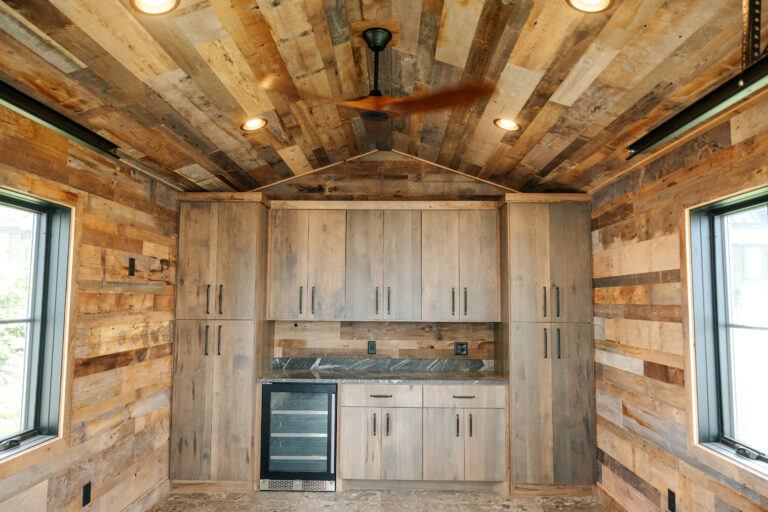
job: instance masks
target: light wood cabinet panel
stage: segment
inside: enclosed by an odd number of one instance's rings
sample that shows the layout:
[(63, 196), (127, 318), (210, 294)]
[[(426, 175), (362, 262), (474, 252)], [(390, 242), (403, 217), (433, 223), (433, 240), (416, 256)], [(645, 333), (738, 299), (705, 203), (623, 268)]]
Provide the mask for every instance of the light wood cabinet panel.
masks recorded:
[(381, 426), (381, 408), (365, 407), (340, 407), (340, 416), (339, 473), (341, 478), (348, 479), (381, 479), (381, 451), (382, 447)]
[(383, 318), (389, 321), (417, 321), (422, 318), (421, 287), (422, 264), (421, 251), (422, 246), (421, 211), (414, 211), (385, 210), (383, 214), (383, 274), (384, 278), (382, 292)]
[(422, 480), (422, 408), (388, 408), (382, 410), (383, 422), (383, 434), (381, 438), (381, 460), (382, 464), (381, 477), (385, 480)]
[(346, 212), (342, 210), (317, 210), (309, 212), (309, 226), (307, 272), (307, 279), (309, 290), (308, 318), (314, 320), (341, 320), (345, 318), (345, 248)]
[(459, 481), (464, 479), (464, 440), (462, 435), (463, 421), (463, 413), (462, 409), (440, 408), (424, 408), (423, 413), (423, 428), (425, 435), (423, 441), (423, 480)]
[(506, 395), (504, 386), (492, 385), (463, 385), (448, 384), (444, 385), (425, 385), (423, 395), (424, 407), (472, 408), (505, 408)]
[(340, 405), (345, 406), (393, 407), (422, 407), (422, 386), (418, 385), (398, 384), (345, 384), (340, 387), (339, 393)]
[(215, 317), (226, 320), (245, 320), (254, 318), (257, 273), (264, 272), (263, 267), (258, 266), (260, 241), (266, 237), (263, 219), (266, 214), (266, 207), (259, 203), (220, 203), (218, 207), (218, 246), (216, 264)]
[(510, 461), (511, 481), (516, 483), (553, 484), (553, 417), (552, 372), (551, 359), (553, 352), (551, 323), (515, 323), (510, 325), (509, 349), (512, 356), (510, 362)]
[[(173, 411), (171, 424), (170, 479), (193, 480), (208, 480), (211, 474), (211, 391), (213, 367), (210, 338), (213, 330), (213, 322), (190, 320), (177, 320), (176, 325), (176, 339), (174, 350), (172, 399)], [(206, 345), (206, 333), (209, 337)]]
[(506, 433), (505, 409), (473, 409), (464, 409), (465, 441), (465, 481), (506, 481), (506, 457), (505, 453)]
[(309, 210), (272, 210), (271, 217), (270, 284), (269, 319), (281, 320), (308, 319), (308, 283), (307, 278), (308, 266)]
[(211, 475), (212, 480), (229, 481), (243, 481), (252, 479), (252, 451), (254, 387), (254, 325), (253, 321), (221, 321), (215, 323), (215, 338), (209, 346), (209, 353), (214, 362), (212, 394)]
[(181, 202), (180, 209), (179, 241), (176, 304), (176, 319), (198, 319), (213, 318), (215, 294), (215, 266), (217, 246), (217, 227), (218, 203), (201, 203)]
[(459, 300), (461, 321), (482, 322), (494, 322), (499, 320), (499, 256), (498, 233), (498, 212), (494, 210), (468, 210), (459, 212), (459, 261), (460, 289)]
[(589, 205), (581, 203), (565, 203), (550, 205), (550, 229), (549, 233), (551, 285), (551, 322), (588, 322), (592, 321), (591, 264), (591, 233), (589, 211)]
[(551, 310), (549, 306), (550, 268), (549, 230), (550, 226), (550, 204), (513, 204), (505, 205), (503, 214), (507, 215), (507, 237), (506, 258), (508, 277), (508, 296), (509, 304), (507, 321), (516, 322), (526, 322), (547, 321), (551, 320)]
[(424, 320), (433, 321), (459, 321), (459, 211), (422, 211), (422, 315)]
[(346, 318), (357, 320), (376, 320), (382, 318), (385, 308), (385, 292), (383, 286), (384, 227), (383, 212), (375, 210), (351, 210), (347, 212), (346, 241)]
[(554, 457), (554, 484), (593, 484), (595, 480), (595, 399), (592, 330), (590, 324), (553, 324), (554, 334), (553, 356), (551, 360), (552, 370)]

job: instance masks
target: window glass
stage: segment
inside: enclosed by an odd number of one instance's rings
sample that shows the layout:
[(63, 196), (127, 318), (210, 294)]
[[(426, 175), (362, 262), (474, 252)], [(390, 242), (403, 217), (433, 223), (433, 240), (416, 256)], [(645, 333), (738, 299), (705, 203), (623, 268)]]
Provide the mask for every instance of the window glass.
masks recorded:
[(730, 385), (732, 418), (723, 418), (730, 426), (734, 440), (768, 455), (768, 409), (765, 394), (768, 389), (768, 372), (765, 367), (768, 357), (768, 205), (764, 204), (749, 209), (722, 215), (723, 228), (726, 319), (725, 331), (727, 338), (730, 373), (727, 377)]
[(29, 367), (29, 328), (33, 311), (32, 291), (34, 287), (33, 278), (33, 265), (35, 249), (35, 230), (38, 214), (0, 204), (0, 439), (25, 429), (25, 420), (26, 373)]

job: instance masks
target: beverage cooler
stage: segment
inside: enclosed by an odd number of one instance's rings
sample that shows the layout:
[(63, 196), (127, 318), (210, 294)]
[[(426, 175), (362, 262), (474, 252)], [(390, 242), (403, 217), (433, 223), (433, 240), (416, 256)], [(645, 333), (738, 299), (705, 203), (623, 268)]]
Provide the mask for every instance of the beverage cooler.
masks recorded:
[(265, 491), (335, 491), (336, 465), (336, 402), (337, 384), (313, 384), (275, 383), (262, 385), (262, 428), (260, 488)]

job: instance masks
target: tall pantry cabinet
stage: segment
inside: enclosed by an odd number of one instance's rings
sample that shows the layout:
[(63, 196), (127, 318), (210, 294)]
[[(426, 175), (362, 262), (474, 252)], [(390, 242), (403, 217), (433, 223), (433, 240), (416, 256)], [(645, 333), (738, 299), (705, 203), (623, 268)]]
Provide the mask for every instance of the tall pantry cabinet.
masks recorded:
[(254, 452), (255, 372), (263, 357), (257, 353), (268, 328), (265, 320), (268, 211), (264, 204), (254, 201), (206, 202), (181, 202), (177, 284), (176, 333), (174, 354), (170, 465), (170, 480), (178, 485), (187, 482), (222, 482), (233, 490), (252, 489)]
[(510, 378), (511, 482), (531, 484), (595, 484), (595, 405), (592, 327), (591, 262), (591, 238), (589, 204), (577, 196), (521, 195), (511, 196), (501, 210), (502, 268), (502, 321), (500, 328), (507, 355), (505, 360)]

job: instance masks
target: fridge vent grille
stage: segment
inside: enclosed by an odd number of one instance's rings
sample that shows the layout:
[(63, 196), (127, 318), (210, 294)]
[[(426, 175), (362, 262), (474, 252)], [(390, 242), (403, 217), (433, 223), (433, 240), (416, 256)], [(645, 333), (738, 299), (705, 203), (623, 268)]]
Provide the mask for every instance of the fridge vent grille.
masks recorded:
[(281, 480), (265, 479), (260, 481), (260, 490), (265, 491), (289, 491), (312, 492), (322, 492), (327, 491), (331, 492), (335, 491), (335, 481), (303, 480)]

